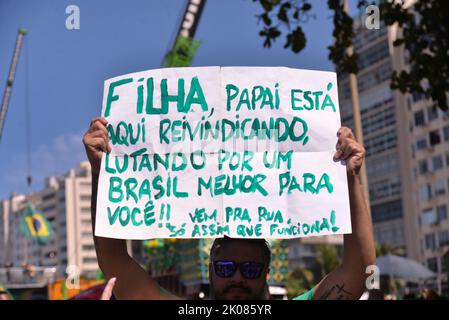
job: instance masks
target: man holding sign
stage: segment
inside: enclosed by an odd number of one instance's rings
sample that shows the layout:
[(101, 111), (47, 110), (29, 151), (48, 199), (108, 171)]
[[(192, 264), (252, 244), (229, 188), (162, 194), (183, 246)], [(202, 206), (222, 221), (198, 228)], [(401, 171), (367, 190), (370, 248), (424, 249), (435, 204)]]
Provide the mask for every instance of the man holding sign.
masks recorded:
[[(92, 219), (95, 232), (95, 242), (99, 263), (106, 276), (117, 278), (114, 292), (119, 299), (166, 299), (175, 297), (159, 288), (157, 284), (127, 253), (124, 239), (173, 238), (216, 238), (211, 250), (209, 272), (212, 297), (216, 299), (262, 299), (266, 297), (271, 252), (263, 238), (287, 238), (335, 234), (345, 234), (343, 263), (302, 298), (329, 299), (358, 299), (365, 288), (366, 267), (375, 262), (371, 223), (366, 207), (358, 174), (364, 158), (364, 148), (356, 142), (349, 128), (339, 128), (339, 113), (335, 73), (280, 68), (221, 68), (209, 67), (154, 70), (119, 77), (105, 81), (102, 118), (94, 119), (83, 140), (92, 169)], [(335, 135), (337, 131), (337, 152), (335, 152)]]

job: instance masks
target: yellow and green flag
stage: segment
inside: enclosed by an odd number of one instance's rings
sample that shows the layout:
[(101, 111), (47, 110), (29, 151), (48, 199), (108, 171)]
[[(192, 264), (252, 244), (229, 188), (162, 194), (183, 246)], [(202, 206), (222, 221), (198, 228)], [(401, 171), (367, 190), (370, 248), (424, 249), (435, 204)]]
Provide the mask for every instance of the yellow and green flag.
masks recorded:
[(37, 212), (33, 205), (29, 202), (25, 210), (24, 216), (20, 224), (20, 228), (23, 234), (28, 237), (36, 240), (38, 244), (42, 245), (46, 243), (53, 233), (53, 230), (50, 223), (45, 218), (41, 213)]

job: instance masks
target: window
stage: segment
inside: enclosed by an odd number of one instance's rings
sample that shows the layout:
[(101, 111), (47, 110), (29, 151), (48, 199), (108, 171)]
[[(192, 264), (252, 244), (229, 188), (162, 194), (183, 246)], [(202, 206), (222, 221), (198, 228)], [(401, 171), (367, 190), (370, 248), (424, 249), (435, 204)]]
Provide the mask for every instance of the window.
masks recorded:
[(365, 110), (362, 113), (363, 130), (364, 134), (368, 134), (384, 128), (390, 126), (394, 125), (396, 122), (395, 111), (395, 107), (391, 106), (378, 111), (373, 113), (374, 112), (366, 113), (369, 111)]
[(449, 140), (449, 125), (448, 125), (444, 127), (443, 130), (444, 140), (447, 141)]
[(440, 134), (438, 130), (433, 130), (435, 131), (431, 131), (429, 134), (430, 145), (433, 146), (440, 143), (441, 141), (441, 139)]
[(447, 219), (447, 206), (445, 205), (441, 205), (436, 208), (437, 213), (437, 217), (438, 221), (442, 221)]
[(439, 232), (439, 245), (440, 247), (445, 245), (449, 245), (449, 231), (447, 230)]
[(444, 164), (443, 163), (443, 159), (442, 155), (437, 155), (432, 158), (432, 166), (434, 171), (438, 170), (443, 168)]
[(428, 168), (427, 159), (419, 161), (418, 166), (419, 166), (419, 170), (420, 174), (424, 174), (428, 172), (429, 171)]
[(370, 185), (370, 197), (372, 200), (376, 200), (393, 196), (401, 194), (400, 193), (400, 186), (401, 188), (399, 177), (395, 176), (392, 176), (387, 179), (377, 181)]
[(394, 148), (397, 146), (397, 135), (395, 130), (392, 130), (365, 140), (365, 145), (366, 153), (368, 156), (376, 154), (380, 152)]
[(94, 246), (95, 245), (82, 245), (82, 250), (85, 251), (93, 251), (95, 249)]
[(91, 199), (91, 195), (81, 195), (80, 198), (82, 201), (90, 201)]
[(414, 118), (415, 126), (419, 127), (420, 126), (424, 126), (425, 124), (425, 119), (424, 112), (421, 110), (414, 113)]
[(421, 221), (423, 225), (428, 225), (436, 223), (437, 219), (435, 212), (433, 209), (434, 208), (431, 208), (423, 210), (421, 218)]
[(87, 257), (83, 258), (83, 263), (97, 263), (97, 259), (92, 257)]
[(43, 201), (47, 201), (54, 198), (55, 197), (55, 193), (51, 193), (49, 194), (48, 194), (44, 196), (43, 196), (42, 200), (43, 198)]
[(77, 171), (77, 176), (83, 177), (87, 177), (88, 175), (88, 170), (85, 168), (79, 168)]
[(389, 56), (389, 52), (388, 41), (383, 41), (378, 44), (371, 47), (360, 55), (358, 63), (359, 69), (361, 70), (376, 63)]
[(437, 107), (430, 107), (427, 109), (428, 119), (429, 122), (438, 118), (438, 112), (436, 108)]
[(92, 233), (90, 232), (82, 232), (82, 238), (92, 238)]
[(427, 265), (430, 270), (434, 272), (437, 272), (437, 258), (429, 258), (431, 259), (427, 259)]
[(421, 150), (426, 149), (428, 145), (427, 142), (427, 137), (425, 137), (417, 139), (416, 146), (417, 150)]
[(394, 107), (393, 95), (391, 89), (387, 86), (381, 86), (376, 90), (367, 92), (360, 96), (360, 103), (362, 111), (362, 118), (364, 115), (365, 110), (376, 110), (384, 106)]
[(432, 196), (432, 192), (430, 184), (424, 184), (426, 185), (421, 185), (420, 188), (419, 195), (420, 199), (422, 202), (430, 200), (430, 199)]
[(431, 234), (426, 234), (425, 237), (425, 243), (426, 249), (433, 250), (437, 247), (436, 246), (435, 236), (432, 232)]
[(42, 211), (46, 212), (51, 211), (57, 207), (54, 205), (50, 205), (45, 207), (44, 208), (43, 206)]
[(402, 204), (401, 200), (396, 200), (394, 201), (388, 202), (383, 204), (375, 205), (372, 208), (372, 218), (374, 223), (385, 221), (396, 219), (401, 217), (402, 215)]
[(375, 178), (379, 177), (383, 175), (390, 175), (398, 172), (399, 168), (399, 163), (398, 157), (393, 157), (390, 155), (385, 155), (375, 161), (367, 162), (367, 168), (368, 176)]
[(412, 94), (413, 100), (413, 102), (417, 102), (425, 99), (425, 95), (422, 93), (415, 92)]
[(442, 195), (444, 195), (446, 192), (445, 180), (438, 180), (438, 181), (434, 183), (433, 187), (434, 193), (435, 196)]
[(384, 63), (373, 70), (362, 75), (358, 76), (358, 84), (359, 92), (362, 92), (375, 86), (390, 78), (392, 72), (391, 68), (391, 64), (388, 60), (387, 63)]
[(361, 28), (356, 29), (356, 36), (353, 41), (354, 47), (356, 50), (361, 48), (371, 43), (374, 43), (374, 40), (378, 39), (381, 37), (385, 37), (387, 34), (384, 28), (382, 27), (386, 25), (382, 21), (380, 24), (380, 28), (376, 30), (375, 29), (371, 30), (365, 29), (364, 26), (359, 27)]

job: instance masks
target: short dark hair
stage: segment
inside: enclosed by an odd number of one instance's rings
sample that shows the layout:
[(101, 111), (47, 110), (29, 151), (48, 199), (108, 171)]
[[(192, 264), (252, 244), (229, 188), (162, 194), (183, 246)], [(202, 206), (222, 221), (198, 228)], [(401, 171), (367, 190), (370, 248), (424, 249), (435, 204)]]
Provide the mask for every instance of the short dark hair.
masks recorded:
[(225, 236), (222, 238), (216, 238), (214, 241), (212, 246), (210, 250), (210, 261), (213, 262), (218, 254), (219, 250), (225, 245), (235, 242), (243, 242), (252, 244), (259, 247), (261, 250), (263, 259), (267, 266), (269, 267), (271, 260), (271, 251), (267, 242), (265, 239), (254, 239), (232, 238)]

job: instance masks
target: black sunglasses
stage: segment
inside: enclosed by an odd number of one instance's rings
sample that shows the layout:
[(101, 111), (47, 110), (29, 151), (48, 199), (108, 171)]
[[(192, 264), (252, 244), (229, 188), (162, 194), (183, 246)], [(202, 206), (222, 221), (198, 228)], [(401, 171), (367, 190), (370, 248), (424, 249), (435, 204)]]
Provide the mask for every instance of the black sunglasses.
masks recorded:
[(252, 261), (238, 262), (226, 260), (217, 260), (213, 262), (214, 270), (216, 275), (223, 278), (229, 278), (233, 276), (239, 267), (241, 273), (244, 278), (249, 279), (256, 279), (260, 277), (264, 268), (264, 264), (262, 263)]

